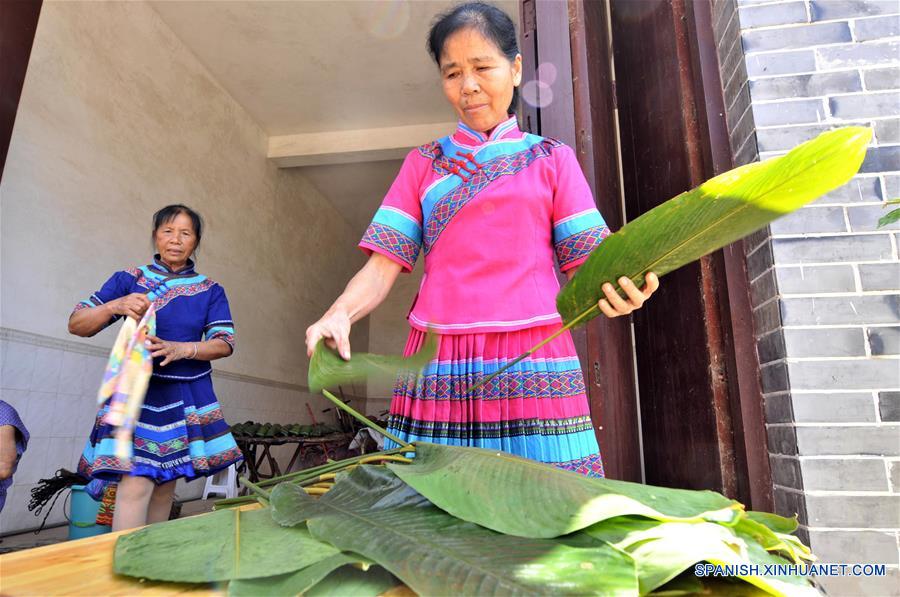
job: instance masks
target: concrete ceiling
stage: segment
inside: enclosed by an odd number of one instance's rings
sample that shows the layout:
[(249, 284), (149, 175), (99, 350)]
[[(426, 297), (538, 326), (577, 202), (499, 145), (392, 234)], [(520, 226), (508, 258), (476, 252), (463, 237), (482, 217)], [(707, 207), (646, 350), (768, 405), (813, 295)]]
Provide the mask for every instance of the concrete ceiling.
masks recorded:
[[(440, 91), (437, 71), (426, 52), (425, 43), (428, 27), (436, 15), (456, 3), (443, 0), (306, 0), (284, 1), (155, 0), (150, 3), (165, 22), (208, 69), (218, 82), (240, 103), (270, 136), (328, 131), (364, 129), (454, 121), (456, 117)], [(496, 3), (517, 19), (517, 0), (507, 0)]]
[[(442, 0), (300, 0), (284, 1), (248, 0), (154, 0), (150, 3), (179, 39), (188, 47), (223, 88), (240, 104), (272, 139), (284, 136), (348, 131), (455, 122), (457, 116), (444, 100), (436, 67), (432, 63), (425, 46), (428, 28), (434, 17), (457, 2)], [(304, 175), (326, 196), (361, 236), (401, 164), (393, 153), (379, 161), (358, 160), (354, 163), (304, 166)], [(495, 2), (518, 22), (518, 0)]]

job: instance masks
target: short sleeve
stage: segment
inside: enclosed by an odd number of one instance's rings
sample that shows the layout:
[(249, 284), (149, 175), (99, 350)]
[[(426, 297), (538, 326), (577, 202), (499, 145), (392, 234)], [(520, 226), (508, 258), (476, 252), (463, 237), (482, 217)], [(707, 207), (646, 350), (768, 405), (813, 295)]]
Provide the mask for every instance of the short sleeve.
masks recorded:
[[(91, 295), (86, 299), (81, 301), (76, 304), (72, 312), (73, 313), (77, 312), (83, 309), (96, 307), (127, 295), (132, 292), (135, 278), (135, 275), (126, 271), (121, 271), (114, 274), (102, 285), (101, 289)], [(118, 320), (122, 316), (116, 315), (111, 318), (104, 328)]]
[(553, 242), (560, 269), (564, 272), (578, 266), (585, 261), (590, 254), (611, 232), (597, 208), (589, 186), (581, 169), (573, 150), (563, 144), (553, 151), (556, 165), (556, 184), (553, 197)]
[(422, 212), (419, 197), (420, 185), (431, 161), (415, 149), (407, 155), (399, 172), (358, 246), (369, 256), (374, 252), (382, 254), (403, 266), (403, 271), (409, 273), (413, 269), (422, 245)]
[(210, 340), (219, 339), (224, 341), (230, 346), (233, 354), (235, 346), (235, 334), (234, 323), (230, 311), (230, 307), (224, 290), (220, 285), (216, 284), (210, 289), (211, 297), (207, 312), (206, 323), (204, 327), (204, 336), (206, 340)]

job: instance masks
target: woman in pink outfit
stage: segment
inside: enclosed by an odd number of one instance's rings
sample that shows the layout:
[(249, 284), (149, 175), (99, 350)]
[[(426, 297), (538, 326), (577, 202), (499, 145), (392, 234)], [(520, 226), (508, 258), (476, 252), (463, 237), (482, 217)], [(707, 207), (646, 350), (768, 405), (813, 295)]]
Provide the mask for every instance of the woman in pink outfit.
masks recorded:
[[(429, 50), (440, 70), (444, 94), (460, 117), (454, 133), (410, 151), (359, 246), (371, 257), (321, 319), (308, 328), (306, 338), (309, 355), (321, 337), (350, 359), (349, 328), (383, 301), (400, 272), (411, 272), (419, 254), (424, 253), (424, 277), (408, 318), (412, 327), (404, 354), (418, 351), (429, 328), (440, 333), (438, 355), (419, 377), (398, 379), (389, 414), (389, 430), (403, 439), (501, 450), (589, 475), (603, 476), (602, 463), (590, 416), (583, 377), (571, 336), (568, 332), (472, 393), (466, 390), (560, 328), (562, 324), (554, 302), (559, 289), (553, 262), (569, 277), (610, 232), (599, 212), (572, 149), (559, 141), (521, 132), (514, 117), (522, 68), (513, 22), (501, 9), (475, 1), (455, 7), (436, 21), (429, 34)], [(652, 272), (641, 290), (624, 277), (618, 281), (629, 297), (623, 300), (608, 283), (598, 306), (607, 317), (625, 316), (641, 306), (659, 285)]]

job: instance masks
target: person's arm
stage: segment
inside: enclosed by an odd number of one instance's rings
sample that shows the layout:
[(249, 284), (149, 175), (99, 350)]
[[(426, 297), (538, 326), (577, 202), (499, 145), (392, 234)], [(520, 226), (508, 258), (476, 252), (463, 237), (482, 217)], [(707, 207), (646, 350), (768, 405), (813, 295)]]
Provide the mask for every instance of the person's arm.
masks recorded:
[(343, 358), (349, 359), (351, 355), (349, 337), (351, 325), (373, 311), (387, 297), (403, 266), (397, 262), (379, 253), (372, 253), (366, 264), (350, 281), (343, 292), (321, 318), (307, 329), (306, 334), (307, 355), (311, 356), (319, 340), (325, 338), (329, 345), (337, 348)]
[(112, 319), (118, 316), (128, 316), (139, 320), (150, 305), (150, 300), (142, 293), (133, 293), (109, 302), (88, 308), (79, 309), (70, 315), (68, 326), (69, 333), (82, 337), (91, 337), (106, 327)]
[(205, 341), (187, 342), (166, 341), (154, 336), (148, 336), (149, 346), (152, 357), (164, 356), (160, 366), (165, 366), (171, 362), (183, 359), (210, 361), (229, 356), (232, 352), (232, 347), (224, 340), (217, 338)]
[(12, 474), (18, 456), (16, 444), (16, 436), (17, 430), (15, 426), (11, 425), (2, 425), (0, 428), (0, 481), (8, 479)]

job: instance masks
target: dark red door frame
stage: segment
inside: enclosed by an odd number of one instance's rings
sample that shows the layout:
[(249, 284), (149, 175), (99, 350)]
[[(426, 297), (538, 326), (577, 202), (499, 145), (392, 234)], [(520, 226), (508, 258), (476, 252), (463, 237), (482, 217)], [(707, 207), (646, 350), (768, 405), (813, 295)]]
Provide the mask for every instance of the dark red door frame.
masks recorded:
[[(524, 0), (519, 4), (523, 35), (522, 50), (526, 82), (534, 80), (539, 64), (553, 64), (556, 79), (551, 84), (552, 102), (539, 109), (524, 102), (523, 109), (524, 126), (532, 132), (560, 139), (575, 149), (600, 210), (611, 227), (616, 230), (624, 222), (620, 199), (614, 115), (610, 91), (611, 82), (610, 59), (606, 33), (606, 12), (604, 3), (572, 1), (568, 4), (555, 0)], [(582, 365), (594, 423), (607, 475), (612, 478), (634, 481), (642, 481), (639, 427), (630, 322), (623, 318), (612, 320), (600, 317), (572, 331)]]
[[(658, 297), (634, 316), (635, 346), (627, 320), (594, 319), (581, 337), (582, 361), (606, 466), (611, 477), (641, 481), (641, 453), (647, 482), (667, 486), (717, 489), (763, 511), (772, 508), (772, 488), (767, 456), (758, 363), (752, 330), (749, 289), (740, 242), (667, 276)], [(616, 143), (621, 142), (621, 170), (627, 214), (631, 218), (732, 166), (708, 0), (567, 0), (567, 4), (545, 0), (521, 0), (526, 81), (543, 61), (571, 65), (572, 96), (554, 94), (554, 103), (542, 109), (525, 106), (526, 120), (535, 132), (558, 137), (575, 147), (600, 209), (614, 231), (623, 224)], [(636, 351), (640, 398), (638, 408), (632, 350)], [(612, 71), (610, 51), (614, 54), (616, 77)]]
[(0, 67), (0, 181), (2, 178), (18, 105), (30, 56), (42, 4), (42, 0), (1, 0), (0, 5), (0, 56), (2, 56), (2, 67)]

